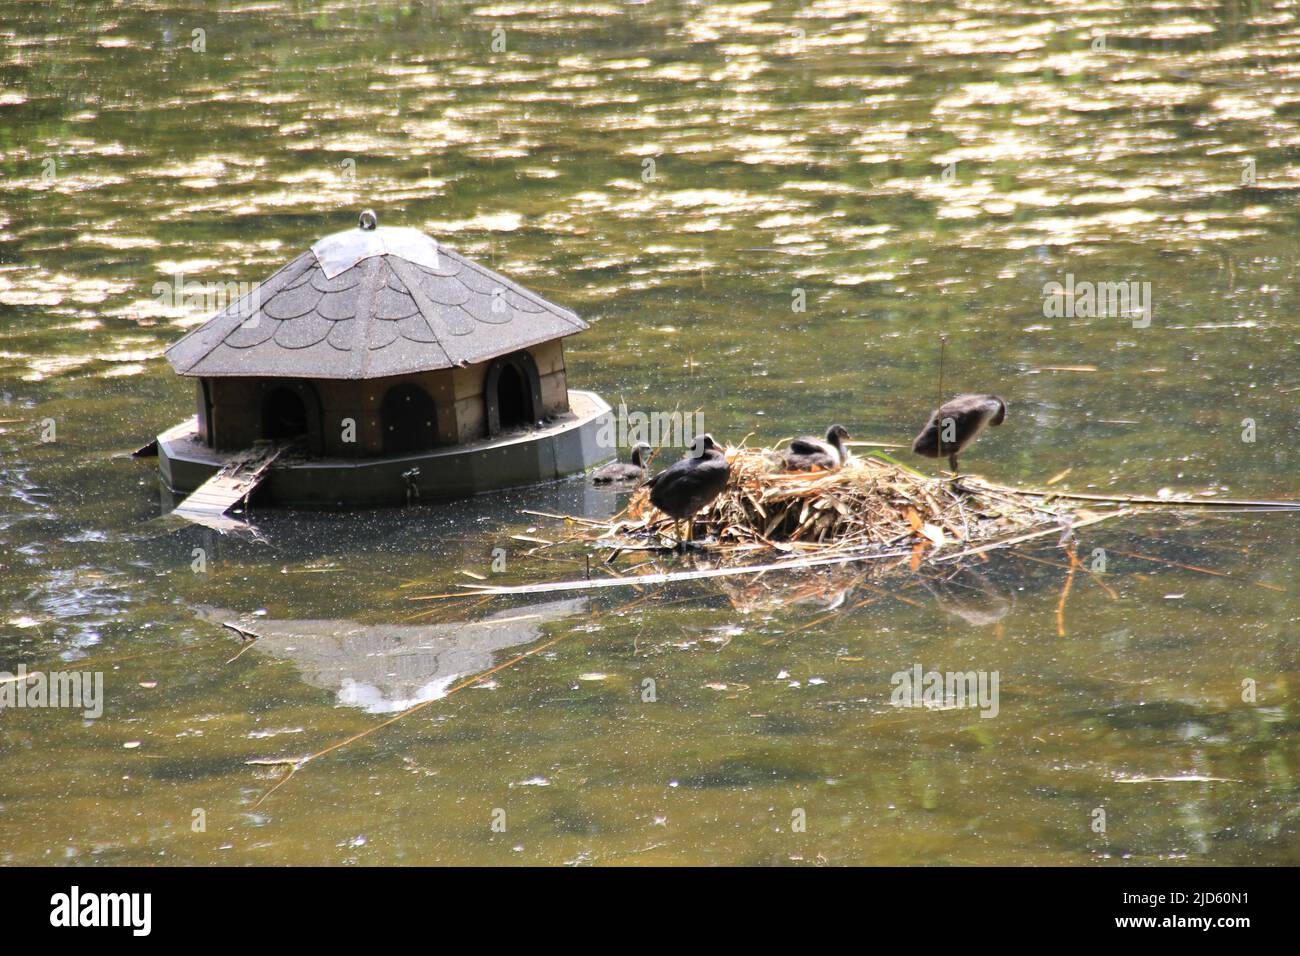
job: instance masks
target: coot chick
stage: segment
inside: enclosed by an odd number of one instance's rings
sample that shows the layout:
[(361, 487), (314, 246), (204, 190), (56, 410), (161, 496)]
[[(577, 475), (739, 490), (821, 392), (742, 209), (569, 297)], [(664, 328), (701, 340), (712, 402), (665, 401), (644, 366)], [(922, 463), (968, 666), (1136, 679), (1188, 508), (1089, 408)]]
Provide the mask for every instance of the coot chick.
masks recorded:
[(673, 519), (679, 548), (684, 544), (677, 523), (684, 519), (687, 523), (687, 541), (693, 538), (693, 519), (696, 513), (714, 501), (724, 489), (730, 476), (730, 467), (722, 451), (710, 435), (702, 435), (693, 440), (691, 454), (648, 480), (651, 504)]
[(591, 479), (594, 483), (629, 482), (639, 482), (644, 478), (646, 467), (646, 457), (651, 451), (651, 447), (643, 441), (635, 445), (631, 452), (631, 463), (613, 462), (598, 469), (592, 473)]
[(986, 427), (1002, 425), (1007, 405), (999, 396), (988, 394), (959, 395), (933, 412), (926, 426), (913, 442), (912, 452), (928, 457), (937, 458), (947, 455), (954, 474), (958, 472), (958, 456)]
[(828, 429), (825, 440), (805, 436), (792, 439), (788, 448), (783, 456), (787, 471), (809, 471), (815, 468), (834, 470), (842, 466), (849, 456), (843, 442), (851, 437), (843, 425), (835, 424)]

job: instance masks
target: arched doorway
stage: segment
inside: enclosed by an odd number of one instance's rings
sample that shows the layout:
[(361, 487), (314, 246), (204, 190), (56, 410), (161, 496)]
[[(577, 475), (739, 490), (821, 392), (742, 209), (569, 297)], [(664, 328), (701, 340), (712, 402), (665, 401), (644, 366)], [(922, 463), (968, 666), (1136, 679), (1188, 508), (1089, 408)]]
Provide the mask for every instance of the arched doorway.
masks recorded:
[(310, 432), (306, 404), (294, 389), (284, 386), (280, 386), (271, 389), (265, 394), (262, 405), (262, 437), (274, 441), (289, 441), (300, 438), (307, 438)]
[(540, 378), (536, 363), (531, 354), (524, 350), (493, 360), (485, 374), (484, 391), (489, 435), (494, 435), (502, 430), (531, 425), (542, 418), (542, 407)]
[(261, 383), (262, 439), (283, 442), (301, 440), (309, 454), (318, 455), (323, 453), (321, 406), (314, 384), (305, 380), (269, 380)]
[(397, 454), (430, 449), (438, 445), (437, 413), (434, 401), (422, 387), (411, 383), (395, 385), (387, 391), (381, 404), (380, 413), (383, 432), (383, 454)]

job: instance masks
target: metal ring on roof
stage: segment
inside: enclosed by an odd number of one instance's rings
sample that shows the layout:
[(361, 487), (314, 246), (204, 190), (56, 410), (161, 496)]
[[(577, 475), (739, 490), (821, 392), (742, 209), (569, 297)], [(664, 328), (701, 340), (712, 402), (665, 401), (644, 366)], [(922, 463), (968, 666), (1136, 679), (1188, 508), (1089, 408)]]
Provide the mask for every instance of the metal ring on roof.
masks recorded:
[(374, 230), (377, 226), (377, 217), (373, 210), (365, 210), (359, 214), (359, 228), (363, 230), (370, 231)]

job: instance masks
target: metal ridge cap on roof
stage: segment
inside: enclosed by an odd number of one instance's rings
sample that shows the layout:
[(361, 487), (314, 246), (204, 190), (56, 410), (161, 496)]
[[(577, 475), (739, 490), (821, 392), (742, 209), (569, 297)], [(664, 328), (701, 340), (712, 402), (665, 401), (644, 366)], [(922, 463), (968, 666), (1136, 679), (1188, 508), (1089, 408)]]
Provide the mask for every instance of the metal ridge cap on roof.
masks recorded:
[(311, 248), (327, 279), (333, 279), (366, 259), (377, 256), (391, 255), (436, 270), (440, 269), (438, 242), (414, 227), (375, 227), (367, 229), (363, 227), (336, 232), (314, 243)]

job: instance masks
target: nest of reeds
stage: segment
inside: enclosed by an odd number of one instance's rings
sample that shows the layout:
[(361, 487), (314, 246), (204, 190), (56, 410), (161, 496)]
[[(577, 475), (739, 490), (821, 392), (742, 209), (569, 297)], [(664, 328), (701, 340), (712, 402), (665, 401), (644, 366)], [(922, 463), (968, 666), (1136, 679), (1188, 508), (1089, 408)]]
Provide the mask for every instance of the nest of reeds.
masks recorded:
[[(767, 546), (784, 552), (898, 546), (913, 541), (927, 543), (936, 550), (975, 543), (1008, 533), (1057, 523), (1068, 513), (1068, 505), (1045, 506), (1038, 498), (991, 486), (976, 479), (926, 476), (884, 456), (852, 457), (840, 470), (784, 473), (771, 452), (763, 449), (726, 449), (732, 476), (723, 494), (695, 518), (695, 535), (713, 537), (719, 545)], [(647, 489), (637, 489), (624, 513), (614, 520), (611, 529), (617, 535), (656, 534), (671, 530), (672, 520), (651, 506)]]

